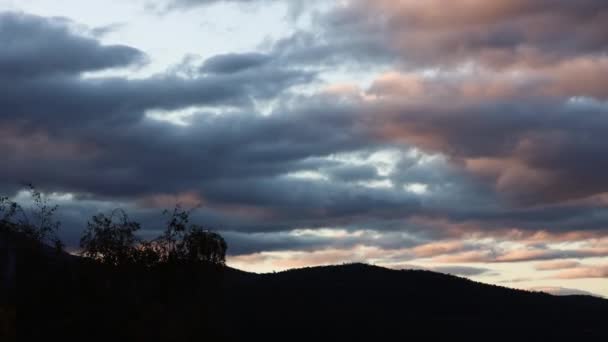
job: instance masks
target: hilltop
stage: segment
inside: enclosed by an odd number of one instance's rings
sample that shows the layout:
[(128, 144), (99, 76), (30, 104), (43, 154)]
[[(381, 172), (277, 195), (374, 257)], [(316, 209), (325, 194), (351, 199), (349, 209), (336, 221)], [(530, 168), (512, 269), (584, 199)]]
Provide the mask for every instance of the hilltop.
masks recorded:
[(225, 282), (226, 320), (230, 325), (225, 328), (235, 340), (241, 340), (248, 336), (283, 336), (287, 339), (291, 336), (324, 339), (328, 337), (343, 339), (409, 338), (414, 336), (483, 338), (530, 337), (560, 339), (608, 336), (608, 327), (605, 323), (608, 316), (608, 300), (590, 296), (555, 296), (544, 293), (524, 291), (474, 282), (463, 278), (429, 271), (415, 270), (394, 270), (362, 264), (306, 268), (278, 273), (260, 275), (234, 271), (227, 272)]
[(362, 264), (352, 264), (307, 268), (267, 274), (250, 273), (226, 267), (181, 267), (146, 270), (134, 268), (123, 269), (109, 268), (86, 259), (44, 249), (40, 252), (21, 247), (18, 252), (17, 298), (11, 302), (16, 306), (19, 319), (18, 335), (35, 338), (55, 336), (67, 339), (193, 340), (237, 341), (252, 340), (402, 340), (426, 338), (508, 339), (586, 340), (608, 337), (608, 300), (589, 296), (555, 296), (539, 292), (524, 291), (479, 283), (454, 276), (423, 270), (395, 270)]

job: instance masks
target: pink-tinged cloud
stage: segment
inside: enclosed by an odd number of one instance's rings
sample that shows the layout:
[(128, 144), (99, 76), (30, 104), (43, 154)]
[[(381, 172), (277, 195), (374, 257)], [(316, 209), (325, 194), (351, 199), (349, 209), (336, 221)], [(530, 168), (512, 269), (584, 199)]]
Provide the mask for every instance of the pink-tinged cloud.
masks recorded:
[(205, 203), (205, 201), (200, 194), (194, 191), (186, 192), (175, 194), (160, 194), (147, 196), (138, 200), (138, 204), (142, 207), (147, 208), (171, 208), (177, 205), (179, 205), (185, 208), (195, 208), (199, 207)]
[(9, 160), (14, 163), (40, 160), (84, 160), (92, 157), (101, 151), (92, 144), (83, 142), (76, 142), (56, 136), (52, 136), (47, 132), (41, 130), (33, 132), (21, 129), (16, 126), (8, 125), (3, 125), (0, 121), (0, 150), (6, 162)]
[[(500, 241), (511, 241), (526, 244), (570, 242), (581, 242), (594, 247), (608, 247), (608, 238), (603, 230), (594, 230), (551, 231), (546, 228), (532, 229), (517, 228), (510, 224), (500, 224), (500, 222), (490, 225), (488, 221), (480, 220), (474, 218), (464, 221), (452, 221), (446, 218), (436, 217), (427, 217), (418, 215), (410, 218), (410, 222), (429, 231), (437, 231), (447, 238), (462, 240), (470, 240), (493, 239)], [(581, 204), (575, 203), (575, 207)]]
[(474, 263), (517, 263), (533, 261), (568, 259), (578, 259), (602, 257), (608, 256), (608, 249), (604, 248), (586, 248), (565, 250), (532, 248), (517, 249), (500, 251), (495, 249), (490, 246), (482, 246), (476, 250), (473, 250), (436, 257), (432, 261), (444, 263), (461, 263), (465, 262)]
[(562, 261), (551, 261), (540, 263), (535, 265), (535, 269), (539, 271), (561, 270), (575, 268), (580, 266), (580, 262), (576, 261), (573, 261), (566, 260)]
[(423, 245), (412, 248), (411, 251), (416, 257), (420, 258), (424, 258), (436, 256), (440, 255), (451, 254), (456, 252), (460, 252), (466, 249), (467, 247), (464, 243), (457, 241), (449, 241), (447, 242), (436, 242)]
[(352, 1), (343, 11), (342, 17), (351, 17), (353, 22), (359, 20), (362, 32), (387, 35), (392, 48), (400, 52), (407, 63), (417, 65), (455, 65), (473, 61), (492, 68), (525, 67), (529, 68), (549, 65), (580, 55), (601, 55), (608, 40), (605, 35), (608, 20), (608, 7), (603, 0), (562, 1), (542, 0), (535, 1), (519, 0), (455, 0), (451, 1), (433, 0), (424, 1), (412, 0), (379, 0), (375, 1)]
[(558, 273), (555, 277), (561, 279), (573, 279), (596, 278), (608, 278), (608, 265), (600, 265), (596, 266), (586, 266), (564, 271)]
[(455, 254), (451, 255), (446, 255), (434, 258), (433, 261), (439, 263), (478, 263), (491, 262), (492, 258), (492, 253), (489, 251), (474, 250)]
[[(608, 191), (608, 182), (597, 169), (588, 165), (591, 161), (589, 153), (603, 148), (600, 141), (599, 125), (592, 126), (592, 122), (597, 119), (592, 113), (593, 107), (574, 107), (537, 104), (538, 100), (513, 98), (508, 101), (523, 102), (523, 107), (509, 110), (510, 106), (488, 106), (493, 100), (481, 94), (475, 99), (466, 102), (458, 91), (445, 90), (451, 96), (435, 97), (431, 94), (442, 93), (418, 89), (426, 87), (425, 82), (415, 84), (409, 79), (405, 81), (385, 80), (371, 88), (378, 94), (389, 94), (370, 103), (363, 104), (363, 108), (369, 112), (366, 121), (367, 128), (374, 139), (393, 143), (413, 145), (432, 154), (443, 154), (454, 168), (460, 169), (493, 186), (495, 190), (510, 199), (523, 204), (549, 204), (588, 198)], [(581, 134), (592, 135), (586, 140), (580, 138)], [(600, 113), (606, 110), (598, 107)]]

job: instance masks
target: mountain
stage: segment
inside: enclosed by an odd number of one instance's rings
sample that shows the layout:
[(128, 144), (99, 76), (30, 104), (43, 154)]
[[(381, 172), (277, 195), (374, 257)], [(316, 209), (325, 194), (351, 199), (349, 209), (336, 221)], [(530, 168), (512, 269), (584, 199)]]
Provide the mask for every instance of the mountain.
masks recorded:
[(17, 297), (8, 300), (9, 306), (0, 304), (0, 339), (10, 341), (10, 332), (2, 335), (10, 319), (10, 307), (15, 308), (18, 315), (17, 336), (25, 340), (57, 338), (65, 340), (204, 341), (291, 341), (295, 340), (324, 341), (328, 340), (417, 341), (452, 339), (481, 340), (566, 340), (570, 341), (603, 340), (608, 336), (608, 300), (590, 296), (555, 296), (544, 293), (523, 291), (478, 283), (462, 278), (428, 271), (414, 270), (399, 271), (361, 264), (308, 268), (268, 274), (254, 274), (226, 267), (169, 267), (150, 270), (132, 268), (118, 269), (101, 266), (84, 259), (46, 249), (21, 248), (17, 252)]
[(252, 338), (263, 340), (280, 337), (285, 339), (302, 338), (313, 340), (358, 340), (363, 338), (373, 340), (401, 340), (427, 338), (461, 338), (487, 340), (507, 339), (513, 341), (525, 339), (556, 340), (585, 340), (608, 336), (608, 300), (589, 296), (570, 296), (560, 297), (538, 292), (530, 292), (483, 284), (457, 277), (428, 271), (414, 270), (397, 271), (363, 264), (308, 268), (272, 274), (259, 275), (235, 271), (227, 272), (225, 279), (225, 328), (232, 340), (240, 341)]

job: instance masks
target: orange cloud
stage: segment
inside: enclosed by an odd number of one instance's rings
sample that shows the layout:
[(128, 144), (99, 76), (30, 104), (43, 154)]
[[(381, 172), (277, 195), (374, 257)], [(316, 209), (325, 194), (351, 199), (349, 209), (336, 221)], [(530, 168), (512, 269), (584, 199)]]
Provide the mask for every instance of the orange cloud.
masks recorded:
[(412, 248), (411, 251), (415, 256), (420, 258), (424, 258), (447, 254), (450, 254), (464, 250), (467, 246), (463, 243), (458, 241), (450, 241), (446, 242), (436, 242), (423, 245)]

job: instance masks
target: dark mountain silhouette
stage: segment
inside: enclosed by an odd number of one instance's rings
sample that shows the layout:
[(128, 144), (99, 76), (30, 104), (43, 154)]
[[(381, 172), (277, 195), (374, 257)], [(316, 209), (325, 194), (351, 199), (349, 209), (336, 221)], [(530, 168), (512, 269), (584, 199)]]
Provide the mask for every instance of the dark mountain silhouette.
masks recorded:
[(397, 271), (363, 264), (308, 268), (273, 274), (256, 275), (233, 270), (225, 275), (225, 308), (228, 312), (225, 329), (234, 340), (243, 340), (250, 336), (292, 336), (323, 340), (330, 338), (342, 340), (363, 338), (377, 340), (398, 338), (402, 340), (415, 337), (437, 338), (444, 337), (490, 340), (511, 338), (516, 341), (537, 338), (543, 340), (584, 340), (608, 336), (608, 300), (589, 296), (571, 296), (559, 297), (537, 292), (530, 292), (483, 284), (457, 277), (428, 271), (414, 270)]
[(164, 233), (153, 240), (141, 240), (135, 234), (141, 226), (120, 209), (95, 215), (88, 222), (81, 240), (82, 257), (66, 253), (57, 234), (60, 223), (52, 217), (57, 207), (50, 204), (33, 186), (31, 192), (35, 203), (33, 215), (27, 215), (22, 207), (0, 196), (0, 341), (30, 340), (131, 341), (216, 341), (369, 340), (373, 341), (461, 339), (472, 340), (565, 340), (569, 341), (608, 340), (608, 300), (589, 296), (556, 297), (545, 293), (522, 291), (479, 283), (453, 276), (428, 271), (414, 270), (398, 271), (362, 264), (307, 268), (271, 274), (253, 274), (225, 267), (227, 245), (221, 235), (190, 222), (190, 211), (177, 206), (173, 210), (163, 212), (168, 216)]
[[(17, 296), (12, 298), (2, 297), (2, 308), (15, 307), (17, 312), (17, 336), (25, 340), (58, 337), (63, 339), (98, 340), (240, 341), (253, 340), (411, 340), (449, 338), (476, 340), (591, 340), (608, 337), (608, 300), (589, 296), (558, 297), (543, 293), (522, 291), (478, 283), (462, 278), (428, 271), (414, 270), (399, 271), (361, 264), (307, 268), (271, 274), (253, 274), (226, 267), (178, 267), (152, 270), (109, 268), (86, 259), (25, 244), (16, 248), (18, 263)], [(4, 341), (11, 335), (5, 332)]]

